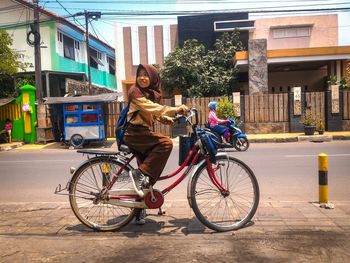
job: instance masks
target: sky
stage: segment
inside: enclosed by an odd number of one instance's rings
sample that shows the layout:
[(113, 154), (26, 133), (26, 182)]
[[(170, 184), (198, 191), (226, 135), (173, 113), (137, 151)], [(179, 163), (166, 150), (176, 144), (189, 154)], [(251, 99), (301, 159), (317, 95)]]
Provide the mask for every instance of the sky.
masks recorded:
[[(272, 0), (150, 0), (146, 1), (142, 0), (40, 0), (39, 5), (54, 12), (62, 16), (69, 16), (85, 10), (102, 12), (101, 19), (92, 22), (92, 26), (90, 26), (90, 31), (100, 39), (115, 47), (114, 39), (115, 23), (117, 23), (121, 26), (143, 25), (156, 24), (172, 24), (177, 23), (177, 15), (185, 15), (195, 11), (204, 13), (213, 12), (246, 11), (250, 12), (250, 19), (255, 19), (275, 16), (306, 15), (316, 15), (330, 13), (332, 11), (310, 11), (298, 13), (296, 12), (285, 12), (261, 13), (262, 11), (275, 10), (293, 10), (343, 8), (349, 8), (338, 11), (333, 11), (333, 13), (338, 13), (339, 23), (339, 45), (350, 45), (350, 0), (286, 0), (282, 1)], [(83, 15), (69, 20), (79, 26), (85, 23)], [(156, 13), (158, 15), (150, 15)]]

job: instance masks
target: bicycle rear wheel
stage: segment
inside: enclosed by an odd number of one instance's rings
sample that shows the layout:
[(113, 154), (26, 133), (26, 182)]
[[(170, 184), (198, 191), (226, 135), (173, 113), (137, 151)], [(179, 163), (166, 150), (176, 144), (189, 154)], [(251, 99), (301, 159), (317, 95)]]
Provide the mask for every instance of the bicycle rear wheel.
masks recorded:
[[(117, 160), (107, 156), (105, 156), (92, 158), (81, 166), (74, 174), (70, 183), (69, 191), (70, 195), (69, 198), (71, 207), (74, 213), (81, 223), (92, 229), (100, 231), (108, 231), (117, 230), (126, 225), (133, 219), (135, 213), (134, 209), (109, 204), (107, 195), (101, 194), (103, 187), (109, 183), (115, 173), (122, 167), (123, 163)], [(126, 167), (113, 186), (111, 190), (124, 189), (128, 189), (132, 188), (131, 180), (128, 175), (129, 169)]]
[(192, 209), (199, 220), (207, 227), (216, 231), (225, 231), (236, 230), (247, 224), (255, 214), (259, 201), (259, 187), (255, 176), (251, 169), (243, 162), (235, 158), (228, 156), (217, 156), (217, 162), (213, 166), (217, 180), (229, 191), (225, 193), (221, 192), (212, 182), (209, 176), (206, 163), (202, 164), (192, 178), (191, 187), (191, 193)]

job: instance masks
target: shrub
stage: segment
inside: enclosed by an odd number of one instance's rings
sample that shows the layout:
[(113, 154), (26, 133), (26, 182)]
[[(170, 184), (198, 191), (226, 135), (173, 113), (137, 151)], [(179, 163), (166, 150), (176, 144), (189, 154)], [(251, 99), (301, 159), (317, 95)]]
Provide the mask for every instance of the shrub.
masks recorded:
[(235, 120), (236, 125), (238, 125), (237, 110), (235, 109), (234, 108), (233, 104), (229, 99), (228, 97), (225, 97), (222, 101), (218, 102), (218, 106), (217, 111), (218, 118), (225, 119), (231, 118)]
[(316, 126), (317, 120), (317, 119), (313, 114), (310, 109), (306, 109), (305, 113), (302, 118), (300, 122), (302, 124), (306, 126)]

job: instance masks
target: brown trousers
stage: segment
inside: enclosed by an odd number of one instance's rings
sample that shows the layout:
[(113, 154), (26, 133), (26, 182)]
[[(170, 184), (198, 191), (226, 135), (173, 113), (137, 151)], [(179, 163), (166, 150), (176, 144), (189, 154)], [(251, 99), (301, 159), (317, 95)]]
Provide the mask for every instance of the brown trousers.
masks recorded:
[(173, 145), (171, 140), (167, 137), (157, 132), (152, 132), (146, 127), (141, 126), (129, 125), (125, 133), (125, 144), (131, 149), (137, 152), (137, 154), (141, 162), (139, 165), (139, 170), (145, 175), (150, 177), (150, 181), (153, 186), (160, 176), (166, 164), (172, 150)]

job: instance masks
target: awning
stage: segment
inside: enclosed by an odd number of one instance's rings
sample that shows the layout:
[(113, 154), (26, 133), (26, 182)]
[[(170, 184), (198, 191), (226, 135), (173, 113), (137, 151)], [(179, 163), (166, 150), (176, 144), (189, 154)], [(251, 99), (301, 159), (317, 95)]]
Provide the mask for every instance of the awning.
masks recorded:
[(60, 24), (57, 26), (58, 30), (74, 39), (78, 41), (83, 42), (84, 40), (84, 34), (66, 25)]
[(14, 98), (2, 98), (4, 99), (0, 99), (0, 106), (3, 106), (10, 103), (16, 99)]
[(85, 96), (65, 97), (49, 97), (44, 99), (44, 104), (59, 104), (74, 103), (95, 102), (109, 102), (116, 101), (118, 97), (118, 96), (122, 96), (122, 93), (105, 93), (103, 94), (93, 95), (89, 96)]
[(102, 44), (98, 42), (94, 39), (90, 37), (89, 40), (89, 46), (101, 52), (105, 52), (105, 53), (113, 58), (115, 57), (115, 53), (112, 49), (108, 48)]

